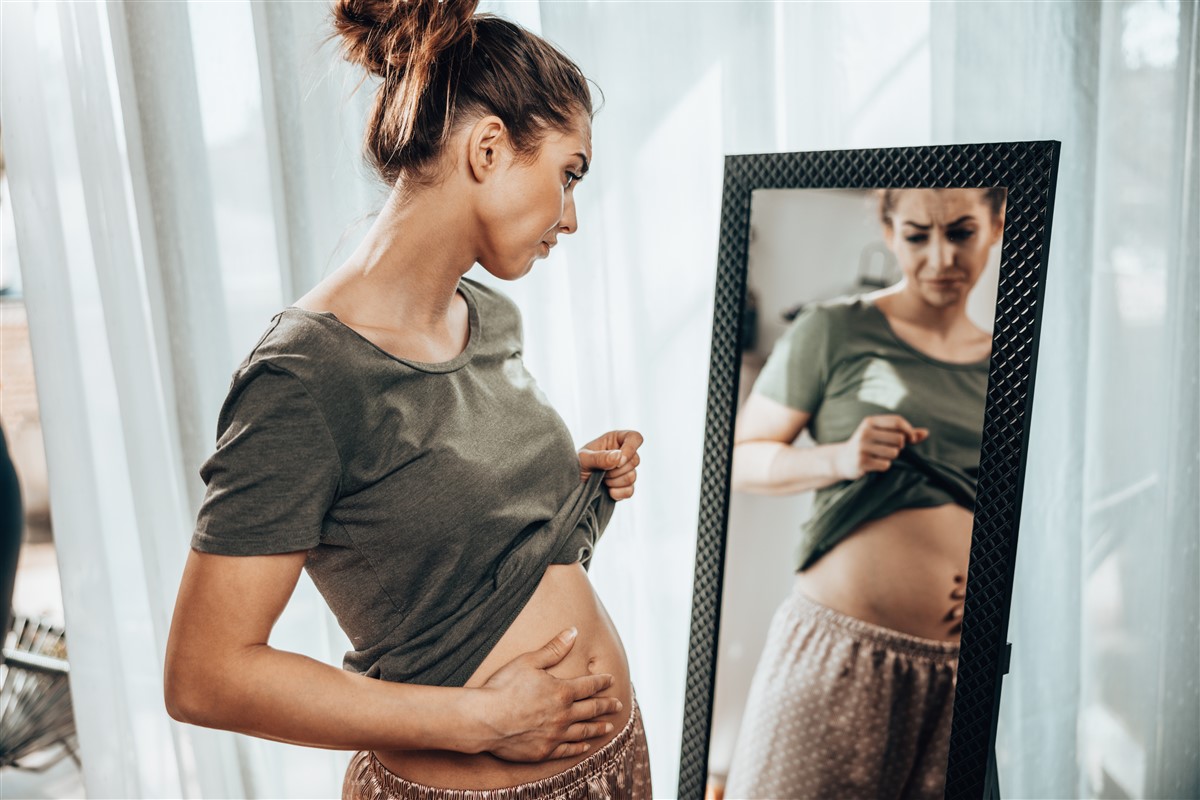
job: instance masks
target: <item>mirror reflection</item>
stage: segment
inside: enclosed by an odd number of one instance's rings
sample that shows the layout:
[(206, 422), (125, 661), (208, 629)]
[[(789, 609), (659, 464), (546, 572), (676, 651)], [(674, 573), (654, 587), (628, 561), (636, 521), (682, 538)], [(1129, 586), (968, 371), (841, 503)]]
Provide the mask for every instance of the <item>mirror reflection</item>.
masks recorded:
[(735, 423), (727, 551), (709, 764), (713, 794), (729, 798), (940, 797), (943, 793), (989, 367), (1005, 195), (1003, 188), (882, 190), (760, 190), (753, 193), (739, 405)]

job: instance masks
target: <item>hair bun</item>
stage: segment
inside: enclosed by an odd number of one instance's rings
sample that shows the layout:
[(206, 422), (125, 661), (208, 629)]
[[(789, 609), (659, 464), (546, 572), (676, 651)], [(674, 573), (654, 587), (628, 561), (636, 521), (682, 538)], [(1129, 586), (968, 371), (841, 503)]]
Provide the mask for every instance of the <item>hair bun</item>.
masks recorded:
[(411, 66), (432, 64), (439, 54), (473, 33), (472, 20), (479, 0), (336, 0), (333, 7), (333, 23), (335, 32), (343, 38), (343, 54), (347, 61), (360, 65), (372, 74), (387, 78), (397, 73), (401, 74)]

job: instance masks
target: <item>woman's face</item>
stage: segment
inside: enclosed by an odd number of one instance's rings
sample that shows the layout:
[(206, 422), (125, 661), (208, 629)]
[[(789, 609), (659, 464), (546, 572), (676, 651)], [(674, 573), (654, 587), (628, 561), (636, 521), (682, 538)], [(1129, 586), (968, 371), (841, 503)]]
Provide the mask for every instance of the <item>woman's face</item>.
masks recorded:
[(917, 292), (924, 301), (939, 308), (965, 303), (969, 293), (986, 267), (991, 248), (1000, 240), (1003, 228), (1002, 216), (993, 214), (983, 189), (907, 189), (893, 191), (890, 223), (884, 223), (885, 240), (899, 262), (910, 290)]
[(546, 257), (561, 235), (573, 233), (578, 228), (573, 194), (579, 181), (589, 168), (591, 157), (591, 129), (589, 116), (580, 112), (570, 132), (548, 131), (533, 161), (523, 161), (510, 157), (494, 178), (480, 213), (484, 231), (483, 253), (479, 262), (491, 273), (502, 279), (513, 280), (527, 274), (537, 259)]

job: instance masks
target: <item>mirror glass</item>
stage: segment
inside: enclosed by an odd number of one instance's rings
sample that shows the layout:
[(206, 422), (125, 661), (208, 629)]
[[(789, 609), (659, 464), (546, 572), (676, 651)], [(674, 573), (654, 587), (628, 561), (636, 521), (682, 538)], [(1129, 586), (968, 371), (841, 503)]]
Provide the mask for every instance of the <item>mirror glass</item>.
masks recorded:
[(1003, 188), (879, 190), (801, 189), (755, 190), (752, 195), (744, 323), (709, 761), (709, 795), (715, 798), (942, 797), (944, 784), (1003, 233)]

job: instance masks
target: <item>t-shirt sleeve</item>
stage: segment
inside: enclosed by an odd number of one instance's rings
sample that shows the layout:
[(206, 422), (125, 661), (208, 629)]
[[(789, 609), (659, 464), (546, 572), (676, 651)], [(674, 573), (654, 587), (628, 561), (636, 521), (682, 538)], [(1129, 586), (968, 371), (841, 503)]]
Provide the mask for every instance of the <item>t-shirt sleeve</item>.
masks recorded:
[(813, 414), (817, 412), (825, 393), (831, 364), (833, 335), (831, 313), (821, 306), (810, 306), (799, 314), (776, 343), (756, 381), (752, 391), (795, 409)]
[(341, 479), (341, 459), (322, 412), (300, 380), (286, 371), (260, 361), (236, 376), (220, 415), (216, 450), (199, 469), (207, 488), (192, 539), (192, 547), (203, 552), (227, 555), (264, 555), (310, 549), (319, 543), (324, 518), (337, 497)]

